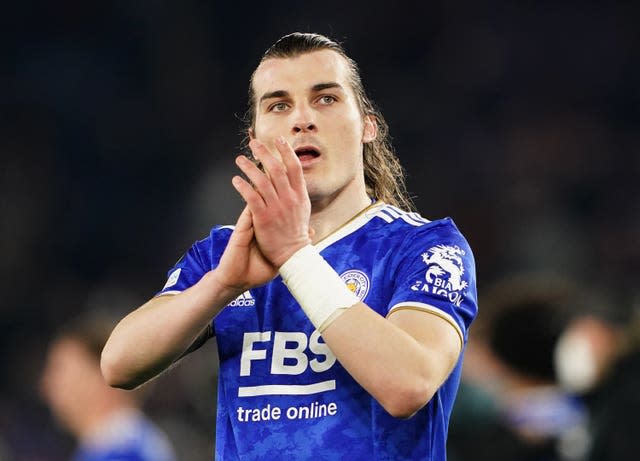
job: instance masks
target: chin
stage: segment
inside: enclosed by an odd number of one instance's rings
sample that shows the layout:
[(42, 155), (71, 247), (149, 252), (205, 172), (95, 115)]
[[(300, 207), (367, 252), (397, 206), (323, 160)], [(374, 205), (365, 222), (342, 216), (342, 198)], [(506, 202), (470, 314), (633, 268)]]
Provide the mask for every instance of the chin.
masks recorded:
[(323, 194), (321, 188), (319, 188), (317, 184), (307, 176), (305, 174), (305, 180), (307, 192), (311, 201), (323, 198)]

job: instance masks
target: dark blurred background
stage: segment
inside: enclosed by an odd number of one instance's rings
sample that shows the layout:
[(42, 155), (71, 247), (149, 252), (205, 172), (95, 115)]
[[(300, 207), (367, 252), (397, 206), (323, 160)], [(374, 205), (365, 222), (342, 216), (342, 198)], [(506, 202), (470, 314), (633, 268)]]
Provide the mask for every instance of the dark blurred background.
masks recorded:
[[(611, 292), (633, 298), (640, 267), (640, 32), (638, 2), (543, 1), (321, 2), (124, 1), (98, 2), (63, 0), (56, 2), (8, 2), (0, 11), (0, 185), (0, 460), (63, 460), (73, 444), (52, 419), (36, 391), (48, 334), (83, 311), (102, 308), (123, 314), (142, 303), (163, 286), (166, 272), (194, 240), (204, 237), (214, 223), (233, 223), (242, 206), (230, 184), (234, 158), (239, 150), (248, 79), (263, 51), (281, 35), (295, 30), (321, 32), (341, 42), (360, 65), (366, 88), (389, 122), (394, 144), (408, 174), (408, 186), (422, 215), (431, 219), (452, 215), (475, 251), (479, 290), (510, 274), (541, 271), (569, 276), (583, 286), (605, 286)], [(211, 460), (215, 407), (215, 348), (209, 344), (186, 363), (157, 381), (146, 405), (174, 439), (184, 460)]]

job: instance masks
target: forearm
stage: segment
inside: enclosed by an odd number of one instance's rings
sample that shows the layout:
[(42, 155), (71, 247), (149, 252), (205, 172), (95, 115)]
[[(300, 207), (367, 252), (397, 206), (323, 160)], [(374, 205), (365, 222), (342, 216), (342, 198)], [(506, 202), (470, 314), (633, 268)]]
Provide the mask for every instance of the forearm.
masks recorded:
[(217, 281), (215, 271), (211, 271), (192, 287), (177, 295), (167, 295), (154, 298), (128, 315), (115, 327), (102, 352), (101, 365), (105, 379), (111, 386), (131, 389), (137, 387), (165, 370), (184, 353), (218, 312), (239, 294), (236, 290), (222, 287)]
[(454, 328), (440, 317), (429, 313), (401, 309), (388, 319), (383, 317), (359, 300), (347, 287), (335, 271), (313, 247), (307, 246), (294, 253), (279, 270), (287, 287), (345, 369), (391, 414), (402, 417), (410, 416), (426, 404), (449, 374), (456, 361), (460, 351), (460, 340)]
[[(459, 339), (449, 332), (450, 326), (439, 324), (443, 321), (437, 317), (422, 313), (414, 313), (420, 317), (417, 321), (407, 319), (407, 325), (398, 325), (384, 318), (362, 303), (358, 303), (345, 311), (323, 331), (322, 337), (342, 365), (362, 387), (366, 390), (391, 414), (398, 417), (409, 417), (428, 402), (448, 375), (457, 358), (459, 347)], [(423, 341), (418, 331), (413, 336), (410, 323), (415, 325), (416, 330), (428, 328), (433, 331), (429, 339)]]

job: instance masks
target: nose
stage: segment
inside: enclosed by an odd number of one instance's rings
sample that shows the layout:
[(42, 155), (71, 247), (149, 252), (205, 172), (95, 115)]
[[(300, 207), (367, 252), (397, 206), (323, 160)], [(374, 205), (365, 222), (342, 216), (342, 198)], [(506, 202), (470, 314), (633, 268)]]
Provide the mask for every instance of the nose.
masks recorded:
[(296, 122), (294, 125), (293, 130), (294, 134), (300, 133), (303, 132), (313, 132), (317, 130), (315, 123), (311, 122), (312, 121), (309, 121), (305, 122)]
[(317, 130), (317, 126), (313, 119), (312, 112), (308, 107), (304, 106), (305, 107), (299, 107), (294, 111), (293, 116), (293, 125), (292, 130), (293, 134), (303, 133), (308, 132), (314, 132)]

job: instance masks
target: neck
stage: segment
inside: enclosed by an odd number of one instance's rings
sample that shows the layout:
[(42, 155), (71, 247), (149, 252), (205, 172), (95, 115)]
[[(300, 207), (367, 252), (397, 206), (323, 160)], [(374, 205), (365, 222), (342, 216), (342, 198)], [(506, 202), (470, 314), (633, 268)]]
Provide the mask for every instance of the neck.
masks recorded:
[(365, 208), (371, 204), (371, 200), (363, 187), (363, 189), (351, 194), (338, 192), (333, 197), (326, 197), (311, 201), (312, 207), (310, 222), (310, 226), (314, 229), (315, 233), (313, 239), (314, 244), (323, 239), (335, 231)]

